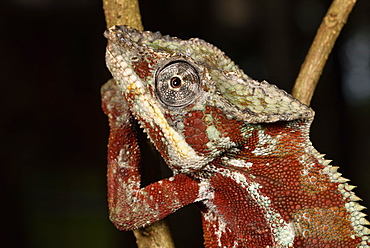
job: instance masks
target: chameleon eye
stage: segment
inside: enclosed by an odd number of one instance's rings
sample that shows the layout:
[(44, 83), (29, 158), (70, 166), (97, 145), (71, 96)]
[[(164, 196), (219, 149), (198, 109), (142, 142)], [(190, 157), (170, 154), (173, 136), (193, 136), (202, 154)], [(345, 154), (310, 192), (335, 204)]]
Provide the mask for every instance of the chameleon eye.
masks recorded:
[(193, 66), (188, 63), (184, 61), (173, 61), (162, 68), (157, 72), (156, 79), (156, 92), (159, 99), (166, 105), (174, 107), (180, 107), (185, 106), (193, 102), (199, 92), (199, 87), (200, 81), (199, 76), (197, 70)]

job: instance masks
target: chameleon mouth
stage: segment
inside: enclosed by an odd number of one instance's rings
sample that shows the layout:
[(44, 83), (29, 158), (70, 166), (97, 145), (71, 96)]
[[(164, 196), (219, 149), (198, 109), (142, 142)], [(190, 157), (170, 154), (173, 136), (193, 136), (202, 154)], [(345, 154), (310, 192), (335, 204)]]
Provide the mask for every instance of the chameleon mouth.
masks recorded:
[[(166, 153), (170, 155), (169, 158), (176, 158), (170, 164), (183, 168), (190, 167), (188, 168), (194, 169), (204, 164), (199, 161), (203, 161), (202, 157), (197, 155), (193, 148), (187, 144), (183, 136), (182, 136), (170, 126), (162, 112), (158, 103), (147, 95), (148, 94), (135, 94), (135, 99), (131, 100), (135, 102), (135, 104), (131, 110), (135, 116), (140, 116), (139, 122), (146, 130), (155, 128), (150, 133), (155, 133), (158, 137), (162, 136), (168, 144), (166, 145), (167, 149)], [(131, 92), (140, 92), (144, 86), (139, 83), (133, 83), (129, 85), (127, 90)]]

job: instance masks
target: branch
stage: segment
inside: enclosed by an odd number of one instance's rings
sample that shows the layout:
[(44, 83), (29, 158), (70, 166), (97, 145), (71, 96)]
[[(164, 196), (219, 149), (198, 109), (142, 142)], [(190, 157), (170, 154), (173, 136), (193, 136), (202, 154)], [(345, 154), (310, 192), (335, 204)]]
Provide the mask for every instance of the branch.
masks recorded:
[[(142, 31), (143, 29), (139, 7), (138, 0), (103, 0), (103, 6), (106, 20), (107, 28), (116, 25), (128, 25)], [(138, 248), (174, 248), (174, 243), (171, 236), (169, 228), (165, 221), (161, 220), (145, 228), (141, 228), (137, 230), (133, 230), (137, 242)], [(156, 162), (152, 159), (147, 167), (150, 166), (152, 170), (154, 166), (157, 171), (160, 171), (159, 161)], [(142, 155), (146, 152), (146, 156), (153, 158), (153, 149), (146, 150), (148, 151), (143, 151)], [(143, 144), (139, 142), (140, 147), (148, 147), (149, 144)]]
[(141, 17), (140, 13), (138, 0), (103, 0), (103, 5), (107, 27), (108, 28), (115, 25), (127, 25), (142, 31), (143, 30), (143, 26), (141, 21)]
[(173, 248), (175, 247), (167, 224), (165, 221), (161, 220), (145, 228), (137, 229), (139, 230), (134, 230), (134, 235), (135, 235), (138, 248)]
[(348, 18), (349, 15), (357, 0), (334, 0), (328, 10), (319, 28), (303, 64), (299, 73), (292, 91), (293, 96), (305, 104), (309, 105), (315, 89), (323, 70), (327, 60), (331, 52), (336, 40)]

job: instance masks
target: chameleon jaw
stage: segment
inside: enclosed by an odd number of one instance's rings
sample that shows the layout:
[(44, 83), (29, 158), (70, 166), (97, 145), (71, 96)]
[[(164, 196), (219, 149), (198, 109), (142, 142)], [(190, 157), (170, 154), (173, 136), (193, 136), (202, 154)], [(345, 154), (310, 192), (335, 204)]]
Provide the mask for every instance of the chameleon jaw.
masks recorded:
[[(155, 140), (149, 136), (153, 142), (159, 138), (165, 143), (165, 148), (170, 159), (169, 164), (175, 167), (181, 168), (181, 172), (197, 170), (203, 167), (203, 165), (209, 162), (205, 157), (197, 155), (193, 148), (185, 141), (185, 138), (170, 126), (160, 109), (157, 102), (150, 98), (146, 98), (147, 94), (135, 95), (135, 103), (136, 103), (132, 109), (133, 114), (138, 120), (143, 128), (147, 130), (150, 129), (154, 129)], [(138, 83), (130, 84), (131, 92), (140, 92), (143, 86), (140, 87)]]

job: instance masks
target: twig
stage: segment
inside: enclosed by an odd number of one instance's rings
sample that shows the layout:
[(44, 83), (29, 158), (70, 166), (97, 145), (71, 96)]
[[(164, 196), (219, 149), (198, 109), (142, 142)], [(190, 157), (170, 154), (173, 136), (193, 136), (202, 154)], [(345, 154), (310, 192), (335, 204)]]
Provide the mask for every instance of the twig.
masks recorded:
[(141, 21), (141, 17), (140, 13), (138, 0), (103, 0), (103, 5), (107, 27), (108, 28), (115, 25), (127, 25), (142, 31), (143, 30), (143, 26)]
[(346, 22), (350, 13), (356, 2), (356, 0), (334, 0), (324, 18), (319, 28), (303, 64), (302, 63), (301, 69), (295, 83), (294, 87), (291, 94), (305, 104), (309, 105), (315, 89), (329, 55), (342, 28)]

